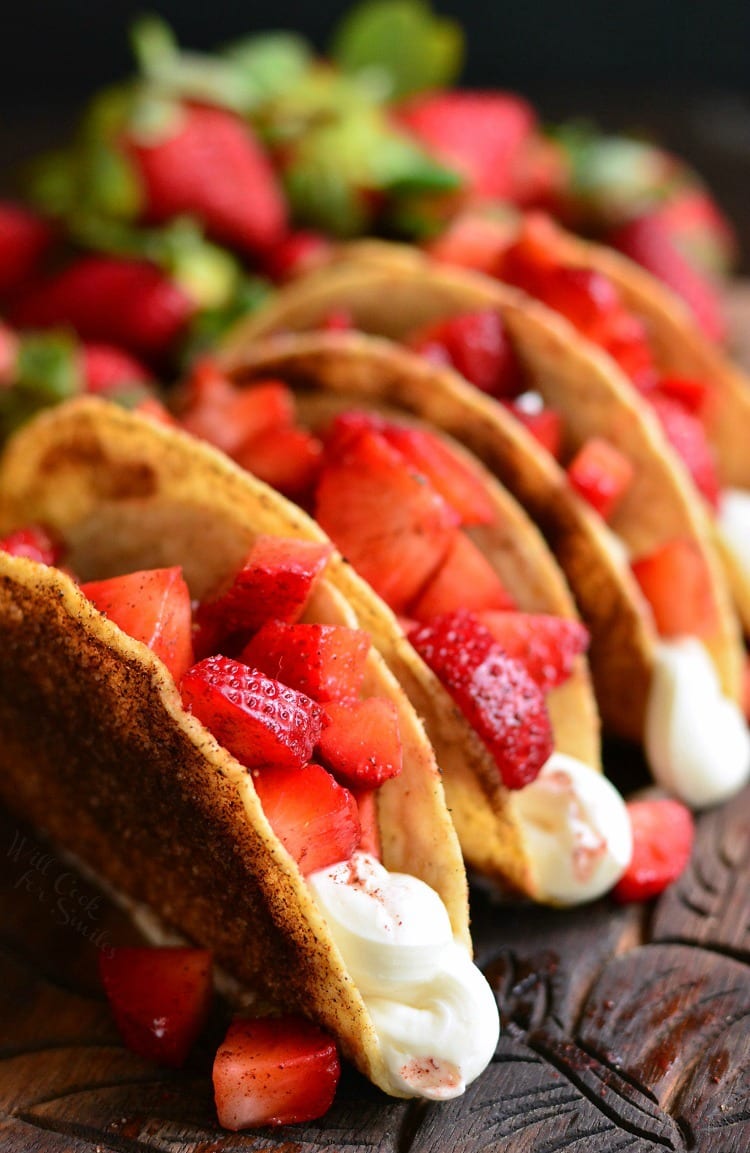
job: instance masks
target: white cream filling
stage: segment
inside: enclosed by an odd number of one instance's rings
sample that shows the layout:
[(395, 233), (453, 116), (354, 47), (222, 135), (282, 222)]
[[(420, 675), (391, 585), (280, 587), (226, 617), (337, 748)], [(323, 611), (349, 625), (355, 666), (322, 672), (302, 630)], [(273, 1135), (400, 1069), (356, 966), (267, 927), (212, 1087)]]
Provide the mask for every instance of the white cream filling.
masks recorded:
[(441, 1101), (457, 1096), (485, 1069), (495, 1050), (500, 1030), (497, 1004), (492, 990), (464, 947), (453, 940), (448, 913), (438, 894), (418, 878), (388, 871), (373, 856), (359, 851), (349, 860), (312, 874), (306, 879), (347, 966), (370, 1012), (394, 1086), (404, 1093)]
[(723, 491), (717, 520), (720, 534), (724, 543), (745, 575), (750, 581), (750, 492), (733, 489), (728, 489)]
[(750, 736), (746, 722), (738, 706), (723, 695), (715, 668), (704, 646), (695, 638), (687, 637), (660, 643), (648, 701), (644, 744), (656, 782), (692, 807), (701, 808), (721, 802), (739, 791), (750, 775)]
[(533, 782), (510, 795), (510, 802), (526, 842), (537, 888), (537, 899), (560, 905), (571, 905), (593, 900), (605, 893), (616, 883), (629, 863), (632, 853), (632, 836), (630, 820), (624, 800), (608, 779), (585, 764), (565, 754), (554, 752)]

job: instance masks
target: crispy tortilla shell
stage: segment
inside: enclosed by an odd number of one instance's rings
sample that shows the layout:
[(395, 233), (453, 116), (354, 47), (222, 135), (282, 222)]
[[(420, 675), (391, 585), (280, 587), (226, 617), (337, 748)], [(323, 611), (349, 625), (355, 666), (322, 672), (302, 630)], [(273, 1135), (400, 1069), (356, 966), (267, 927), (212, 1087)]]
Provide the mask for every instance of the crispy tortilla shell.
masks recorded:
[[(182, 705), (176, 686), (159, 659), (93, 608), (66, 573), (0, 552), (0, 798), (15, 814), (39, 827), (132, 902), (142, 902), (189, 939), (213, 948), (218, 962), (240, 981), (262, 989), (275, 1003), (308, 1013), (338, 1037), (343, 1050), (374, 1083), (396, 1095), (367, 1011), (301, 875), (264, 816), (249, 774)], [(84, 580), (147, 567), (182, 563), (193, 595), (199, 598), (216, 589), (240, 564), (257, 533), (325, 540), (309, 518), (209, 448), (97, 400), (84, 400), (44, 414), (17, 435), (0, 464), (0, 533), (30, 522), (44, 522), (70, 544), (69, 562)], [(404, 748), (404, 771), (380, 789), (378, 806), (385, 865), (420, 876), (443, 896), (457, 938), (469, 944), (466, 877), (433, 752), (407, 697), (375, 647), (369, 655), (364, 692), (388, 695), (397, 705)], [(397, 633), (393, 619), (355, 574), (348, 572), (347, 587), (366, 610), (361, 616), (342, 594), (337, 577), (349, 567), (334, 556), (314, 598), (313, 618)]]

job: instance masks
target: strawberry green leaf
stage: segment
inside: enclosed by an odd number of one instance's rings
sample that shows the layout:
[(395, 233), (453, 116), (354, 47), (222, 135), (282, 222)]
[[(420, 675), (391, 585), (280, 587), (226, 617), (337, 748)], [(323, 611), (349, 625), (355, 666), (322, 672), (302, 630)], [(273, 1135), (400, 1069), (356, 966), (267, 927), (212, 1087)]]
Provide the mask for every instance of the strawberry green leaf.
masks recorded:
[(463, 34), (458, 24), (435, 16), (426, 4), (416, 0), (369, 0), (355, 8), (347, 15), (335, 34), (331, 50), (332, 57), (346, 72), (366, 73), (376, 80), (386, 98), (395, 99), (427, 88), (449, 86), (457, 77), (463, 61)]

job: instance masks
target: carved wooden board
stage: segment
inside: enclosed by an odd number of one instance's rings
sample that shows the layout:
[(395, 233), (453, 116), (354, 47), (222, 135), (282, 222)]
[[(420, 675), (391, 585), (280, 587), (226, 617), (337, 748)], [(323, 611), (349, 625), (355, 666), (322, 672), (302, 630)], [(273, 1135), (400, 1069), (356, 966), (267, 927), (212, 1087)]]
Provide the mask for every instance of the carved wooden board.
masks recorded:
[[(471, 894), (476, 955), (499, 997), (503, 1028), (494, 1062), (460, 1100), (439, 1106), (390, 1100), (348, 1069), (330, 1114), (316, 1124), (232, 1135), (218, 1129), (211, 1096), (210, 1061), (228, 1020), (220, 1004), (186, 1070), (165, 1072), (129, 1054), (119, 1041), (97, 978), (97, 950), (108, 943), (137, 942), (137, 933), (121, 913), (56, 855), (0, 811), (0, 1153), (230, 1153), (235, 1150), (293, 1153), (651, 1153), (748, 1153), (750, 1149), (750, 789), (726, 807), (701, 817), (692, 864), (682, 879), (653, 905), (620, 908), (605, 900), (582, 910), (564, 912), (497, 905), (478, 887)], [(640, 784), (641, 767), (625, 762), (622, 785)]]

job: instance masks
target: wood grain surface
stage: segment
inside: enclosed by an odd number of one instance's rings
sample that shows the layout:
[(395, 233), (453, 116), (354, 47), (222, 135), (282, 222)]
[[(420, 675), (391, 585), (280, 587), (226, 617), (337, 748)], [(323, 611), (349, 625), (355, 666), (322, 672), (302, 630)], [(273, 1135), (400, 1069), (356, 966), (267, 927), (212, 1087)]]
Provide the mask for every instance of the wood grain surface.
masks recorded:
[[(440, 1105), (390, 1100), (347, 1068), (332, 1110), (318, 1123), (240, 1134), (222, 1132), (216, 1122), (210, 1079), (212, 1056), (228, 1022), (228, 1010), (220, 1001), (186, 1069), (164, 1071), (128, 1053), (121, 1044), (97, 978), (98, 949), (140, 939), (127, 918), (59, 856), (0, 811), (0, 1153), (230, 1153), (235, 1150), (310, 1153), (688, 1153), (747, 1153), (750, 1149), (750, 791), (700, 818), (693, 860), (683, 877), (654, 904), (619, 907), (608, 901), (568, 912), (502, 904), (478, 886), (471, 893), (476, 956), (498, 996), (503, 1028), (493, 1063), (460, 1100)], [(611, 761), (623, 786), (642, 784), (642, 764), (619, 753)]]

